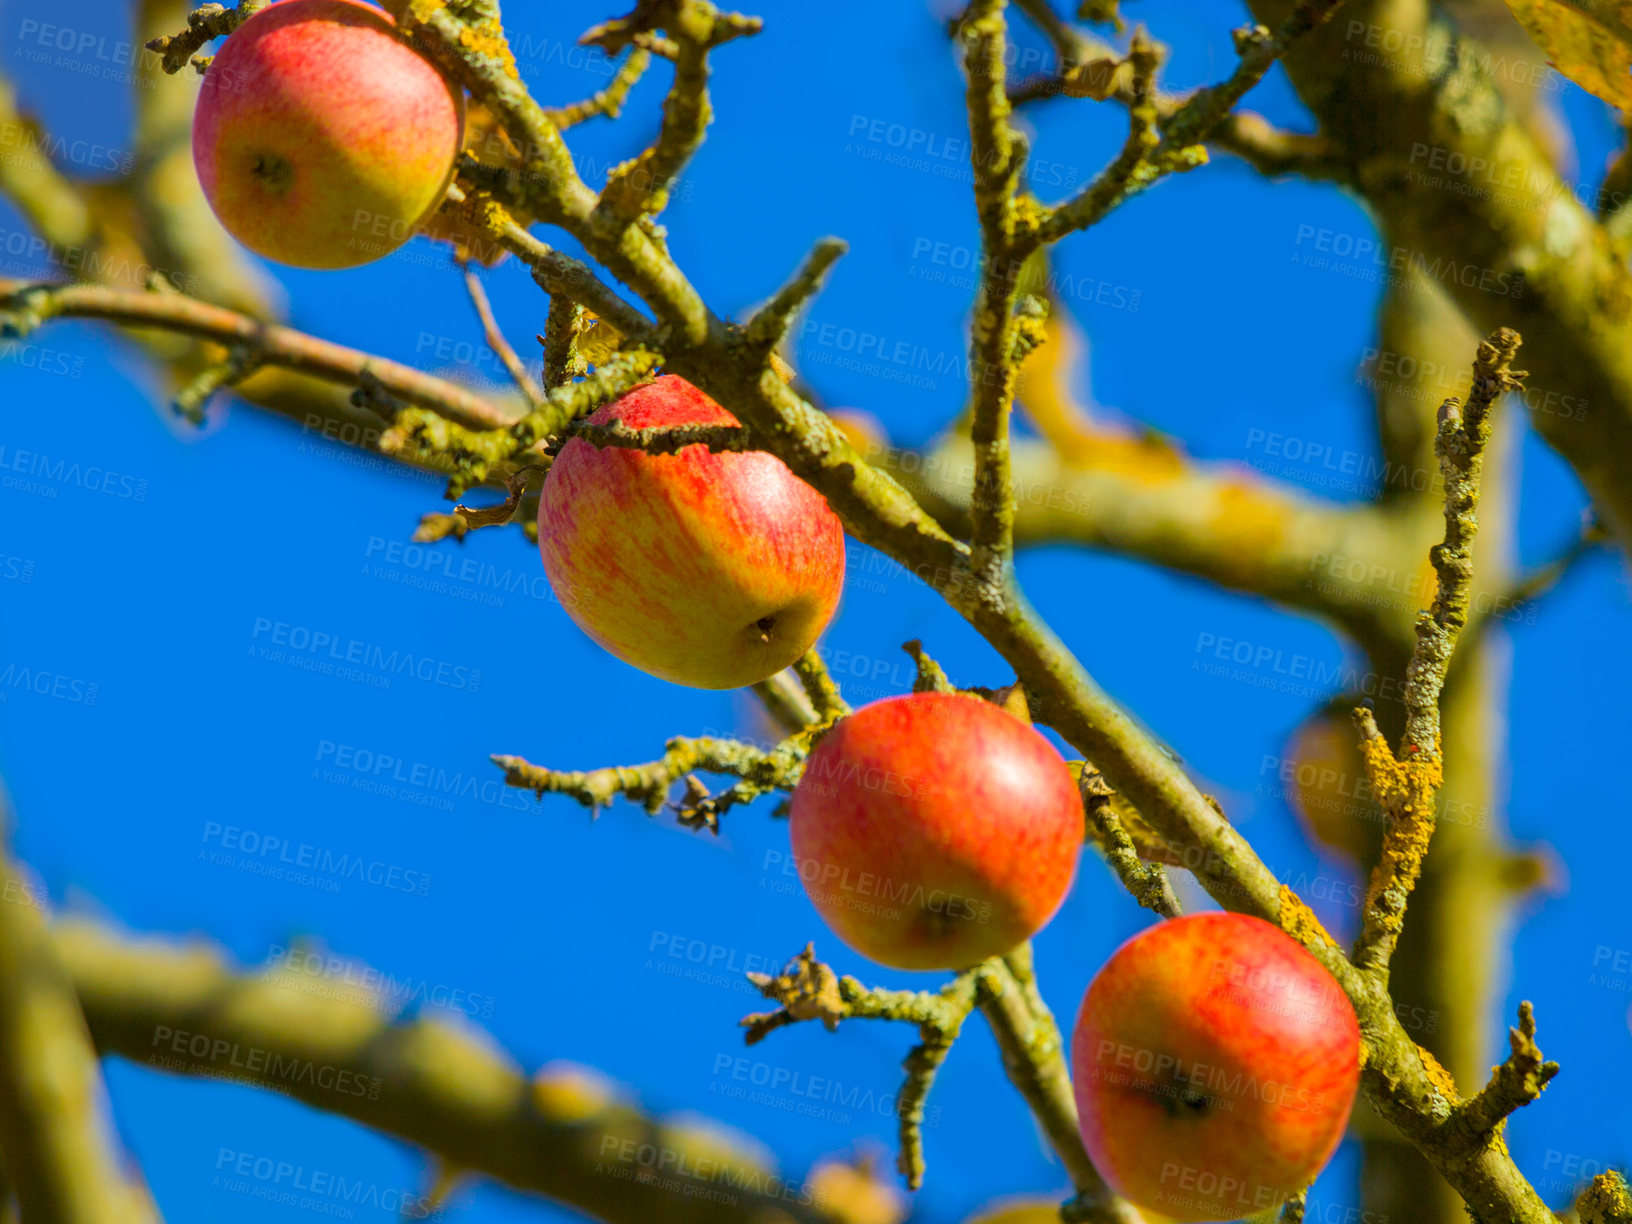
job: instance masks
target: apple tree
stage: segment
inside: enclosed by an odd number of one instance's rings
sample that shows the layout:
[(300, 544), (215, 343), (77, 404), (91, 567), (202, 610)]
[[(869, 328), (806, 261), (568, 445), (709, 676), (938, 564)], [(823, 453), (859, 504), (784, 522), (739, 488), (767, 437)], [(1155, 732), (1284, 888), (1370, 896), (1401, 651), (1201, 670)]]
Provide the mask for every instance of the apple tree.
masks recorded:
[[(1618, 6), (1511, 0), (1520, 25), (1470, 0), (1447, 14), (1420, 0), (1250, 0), (1229, 70), (1187, 94), (1164, 88), (1161, 29), (1130, 28), (1114, 0), (1087, 0), (1070, 20), (1045, 0), (971, 0), (947, 21), (963, 84), (972, 203), (979, 222), (963, 413), (921, 451), (891, 446), (876, 418), (824, 407), (789, 338), (847, 246), (824, 237), (758, 308), (734, 318), (711, 307), (670, 248), (660, 216), (711, 124), (710, 81), (763, 25), (705, 0), (645, 0), (583, 35), (617, 70), (591, 98), (547, 107), (521, 81), (497, 0), (246, 0), (235, 6), (140, 0), (139, 157), (112, 189), (69, 174), (0, 80), (0, 117), (34, 152), (0, 160), (2, 193), (61, 265), (56, 280), (0, 278), (0, 325), (14, 339), (80, 318), (114, 325), (173, 386), (174, 411), (196, 424), (227, 394), (444, 479), (452, 508), (424, 514), (417, 541), (508, 531), (535, 547), (561, 606), (607, 652), (674, 684), (751, 690), (776, 732), (771, 742), (682, 734), (647, 761), (573, 770), (511, 754), (492, 758), (508, 786), (601, 809), (625, 801), (706, 835), (786, 802), (800, 878), (827, 926), (779, 972), (752, 975), (767, 1008), (742, 1020), (750, 1044), (793, 1024), (894, 1021), (909, 1033), (895, 1172), (832, 1160), (793, 1191), (725, 1143), (679, 1179), (599, 1177), (604, 1145), (701, 1145), (570, 1071), (525, 1076), (471, 1033), (424, 1020), (370, 1019), (320, 996), (270, 1003), (267, 982), (218, 956), (0, 904), (0, 1217), (36, 1224), (158, 1220), (160, 1211), (102, 1116), (101, 1057), (145, 1058), (155, 1032), (215, 1036), (173, 1043), (166, 1071), (209, 1076), (225, 1046), (263, 1052), (241, 1076), (420, 1147), (444, 1172), (403, 1217), (434, 1215), (458, 1180), (481, 1175), (607, 1220), (896, 1222), (906, 1189), (934, 1176), (921, 1133), (936, 1074), (977, 1011), (1073, 1190), (1036, 1217), (1130, 1224), (1149, 1218), (1302, 1220), (1306, 1189), (1349, 1126), (1360, 1138), (1368, 1219), (1632, 1222), (1626, 1182), (1605, 1172), (1552, 1206), (1514, 1163), (1503, 1130), (1561, 1071), (1541, 1053), (1537, 1011), (1525, 1002), (1492, 1069), (1496, 976), (1489, 960), (1519, 899), (1548, 876), (1546, 861), (1452, 810), (1493, 805), (1498, 766), (1490, 636), (1505, 612), (1539, 599), (1580, 556), (1632, 533), (1631, 155), (1615, 160), (1592, 208), (1564, 183), (1553, 120), (1490, 57), (1556, 68), (1615, 106), (1631, 107), (1632, 21)], [(1381, 353), (1419, 353), (1460, 374), (1432, 402), (1384, 382), (1376, 397), (1379, 445), (1390, 470), (1432, 473), (1361, 502), (1326, 501), (1106, 425), (1072, 397), (1076, 326), (1054, 289), (1053, 252), (1174, 175), (1205, 174), (1213, 155), (1359, 196), (1382, 230)], [(1348, 859), (1366, 881), (1353, 940), (1341, 944), (1179, 759), (1107, 694), (1027, 599), (1014, 566), (1019, 549), (1060, 543), (1105, 550), (1323, 619), (1351, 639), (1401, 700), (1345, 692), (1301, 728), (1294, 797), (1311, 838)], [(418, 236), (455, 259), (511, 393), (497, 394), (287, 327), (239, 245), (281, 262), (335, 270), (375, 260)], [(846, 536), (888, 558), (945, 601), (1006, 663), (1005, 675), (949, 676), (929, 643), (908, 642), (913, 692), (852, 708), (817, 644), (838, 603)], [(1154, 918), (1094, 979), (1072, 1038), (1045, 1005), (1030, 944), (1073, 883), (1098, 872)], [(1502, 415), (1525, 413), (1588, 490), (1596, 516), (1550, 565), (1518, 574), (1499, 538), (1518, 496), (1494, 461)], [(1105, 106), (1126, 120), (1120, 148), (1082, 188), (1044, 200), (1029, 177), (1029, 110)], [(617, 120), (637, 80), (660, 68), (670, 78), (654, 142), (591, 186), (568, 145), (575, 126)], [(519, 263), (537, 283), (541, 377), (511, 347), (481, 284), (483, 266)], [(836, 973), (814, 950), (834, 937), (883, 965), (945, 974), (935, 989), (897, 990)], [(1281, 68), (1316, 121), (1312, 134), (1279, 129), (1239, 104)], [(886, 915), (822, 889), (827, 871), (905, 882), (926, 898)], [(281, 1065), (319, 1065), (389, 1090), (338, 1096), (279, 1074)], [(1011, 71), (1015, 23), (1047, 38), (1048, 71)], [(1590, 414), (1527, 395), (1527, 383), (1570, 390)], [(7, 899), (28, 893), (24, 869), (0, 859)], [(1403, 600), (1384, 588), (1400, 572), (1424, 575)], [(1402, 1001), (1444, 1020), (1425, 1035)]]

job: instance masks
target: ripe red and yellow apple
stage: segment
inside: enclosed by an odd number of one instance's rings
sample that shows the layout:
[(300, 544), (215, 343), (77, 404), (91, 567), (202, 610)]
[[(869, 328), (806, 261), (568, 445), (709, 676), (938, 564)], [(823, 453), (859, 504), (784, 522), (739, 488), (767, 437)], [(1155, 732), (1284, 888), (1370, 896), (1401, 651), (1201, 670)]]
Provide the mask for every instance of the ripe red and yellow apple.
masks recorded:
[(1239, 914), (1205, 913), (1165, 921), (1122, 944), (1092, 981), (1083, 999), (1072, 1043), (1072, 1068), (1082, 1136), (1091, 1158), (1110, 1184), (1136, 1205), (1177, 1221), (1228, 1221), (1272, 1209), (1309, 1184), (1326, 1164), (1342, 1136), (1357, 1089), (1360, 1066), (1360, 1032), (1351, 1004), (1329, 973), (1299, 944), (1267, 921)]
[(443, 198), (463, 140), (464, 95), (406, 43), (387, 14), (358, 0), (280, 0), (250, 17), (225, 42), (204, 75), (193, 127), (193, 156), (202, 190), (224, 228), (248, 248), (275, 261), (310, 268), (344, 268), (375, 260), (402, 245)]
[[(821, 496), (768, 452), (714, 453), (697, 444), (669, 456), (572, 439), (560, 450), (545, 481), (538, 511), (539, 546), (552, 590), (572, 619), (605, 649), (639, 669), (676, 683), (711, 689), (738, 688), (766, 679), (790, 665), (814, 644), (836, 610), (844, 575), (843, 527)], [(688, 425), (736, 425), (736, 417), (679, 376), (666, 375), (630, 391), (589, 418), (594, 425), (618, 422), (633, 429)]]
[(923, 693), (882, 699), (842, 719), (812, 752), (793, 794), (790, 839), (803, 886), (826, 922), (846, 944), (876, 961), (906, 970), (961, 969), (1008, 951), (1036, 933), (1055, 913), (1070, 888), (1083, 838), (1084, 814), (1076, 786), (1060, 755), (1036, 730), (994, 704), (963, 694)]

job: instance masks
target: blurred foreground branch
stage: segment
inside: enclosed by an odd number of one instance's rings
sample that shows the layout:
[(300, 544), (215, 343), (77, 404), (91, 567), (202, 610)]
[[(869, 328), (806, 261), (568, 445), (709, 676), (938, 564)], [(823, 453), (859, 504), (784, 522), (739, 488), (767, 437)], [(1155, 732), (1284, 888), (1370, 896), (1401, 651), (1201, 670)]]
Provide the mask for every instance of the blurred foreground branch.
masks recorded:
[(40, 895), (0, 851), (0, 1216), (6, 1211), (4, 1188), (9, 1187), (25, 1224), (157, 1224), (158, 1214), (142, 1185), (127, 1181), (109, 1122), (101, 1072), (72, 983), (49, 938)]
[[(77, 990), (97, 1049), (158, 1071), (258, 1085), (422, 1147), (449, 1168), (487, 1175), (518, 1190), (536, 1193), (613, 1224), (772, 1224), (843, 1224), (843, 1217), (819, 1202), (818, 1186), (787, 1182), (749, 1153), (723, 1145), (719, 1134), (645, 1115), (586, 1072), (566, 1073), (548, 1066), (530, 1079), (481, 1032), (439, 1018), (391, 1019), (389, 1000), (359, 991), (355, 1000), (310, 993), (305, 979), (293, 970), (236, 971), (210, 946), (121, 938), (93, 924), (61, 923), (51, 939)], [(102, 1214), (59, 1218), (75, 1224), (100, 1224), (125, 1217)]]

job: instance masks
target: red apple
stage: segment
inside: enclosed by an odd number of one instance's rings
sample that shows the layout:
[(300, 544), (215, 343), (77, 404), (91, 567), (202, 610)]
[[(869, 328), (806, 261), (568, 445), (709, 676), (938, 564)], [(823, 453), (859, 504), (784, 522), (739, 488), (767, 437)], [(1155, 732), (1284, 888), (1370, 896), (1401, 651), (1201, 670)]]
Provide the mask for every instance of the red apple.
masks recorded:
[(1234, 913), (1205, 913), (1165, 921), (1122, 944), (1096, 976), (1085, 993), (1073, 1040), (1072, 1065), (1082, 1135), (1088, 1152), (1107, 1180), (1131, 1202), (1175, 1221), (1231, 1221), (1274, 1208), (1313, 1180), (1330, 1158), (1343, 1133), (1359, 1082), (1360, 1030), (1351, 1004), (1329, 973), (1299, 944), (1268, 921)]
[[(797, 660), (826, 628), (838, 603), (844, 572), (843, 526), (821, 496), (768, 452), (714, 453), (697, 444), (672, 455), (654, 455), (572, 439), (560, 450), (545, 481), (538, 511), (539, 545), (547, 577), (565, 610), (599, 645), (639, 669), (676, 683), (711, 689), (735, 688), (767, 679)], [(736, 418), (685, 379), (668, 374), (625, 394), (590, 417), (593, 424), (618, 422), (635, 429), (694, 424), (737, 424)]]
[(444, 197), (463, 138), (464, 95), (403, 40), (387, 13), (356, 0), (281, 0), (254, 14), (226, 40), (205, 74), (195, 114), (192, 149), (199, 182), (222, 225), (245, 246), (273, 260), (308, 268), (343, 268), (371, 261), (401, 246)]
[(876, 701), (839, 722), (811, 754), (792, 798), (791, 839), (797, 870), (817, 910), (845, 943), (874, 960), (903, 969), (962, 969), (1009, 950), (1034, 935), (1055, 913), (1070, 887), (1084, 834), (1084, 814), (1076, 786), (1060, 755), (1037, 731), (997, 706), (964, 694), (921, 693)]

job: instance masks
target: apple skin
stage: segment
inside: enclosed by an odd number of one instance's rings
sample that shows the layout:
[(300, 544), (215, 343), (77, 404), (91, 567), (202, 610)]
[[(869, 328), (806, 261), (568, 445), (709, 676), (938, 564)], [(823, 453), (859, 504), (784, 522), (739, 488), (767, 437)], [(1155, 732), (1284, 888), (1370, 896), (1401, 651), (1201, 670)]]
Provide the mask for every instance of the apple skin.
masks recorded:
[(355, 0), (281, 0), (254, 14), (227, 39), (204, 75), (193, 123), (193, 155), (202, 190), (223, 227), (250, 250), (281, 263), (318, 270), (351, 267), (379, 258), (402, 245), (443, 198), (463, 141), (464, 95), (401, 39), (387, 13)]
[[(568, 615), (596, 642), (623, 661), (662, 679), (697, 688), (729, 689), (758, 683), (790, 665), (814, 644), (833, 616), (841, 594), (845, 562), (842, 524), (819, 493), (766, 452), (712, 453), (699, 444), (667, 456), (571, 440), (560, 450), (544, 483), (538, 515), (540, 553), (552, 588)], [(589, 418), (594, 425), (618, 422), (635, 429), (692, 424), (737, 424), (736, 417), (679, 376), (666, 375), (630, 391)]]
[(807, 893), (827, 924), (848, 946), (882, 964), (909, 970), (963, 969), (1010, 950), (1036, 933), (1055, 914), (1071, 885), (1084, 836), (1084, 813), (1077, 788), (1061, 756), (1038, 732), (999, 707), (976, 697), (953, 693), (919, 693), (876, 701), (839, 721), (812, 753), (793, 794), (790, 827), (794, 861)]
[(1356, 1094), (1360, 1068), (1360, 1033), (1351, 1004), (1325, 968), (1282, 930), (1254, 916), (1211, 912), (1167, 920), (1126, 941), (1097, 974), (1084, 995), (1072, 1043), (1073, 1079), (1084, 1145), (1105, 1179), (1132, 1203), (1175, 1221), (1231, 1221), (1273, 1208), (1314, 1180), (1340, 1142)]

